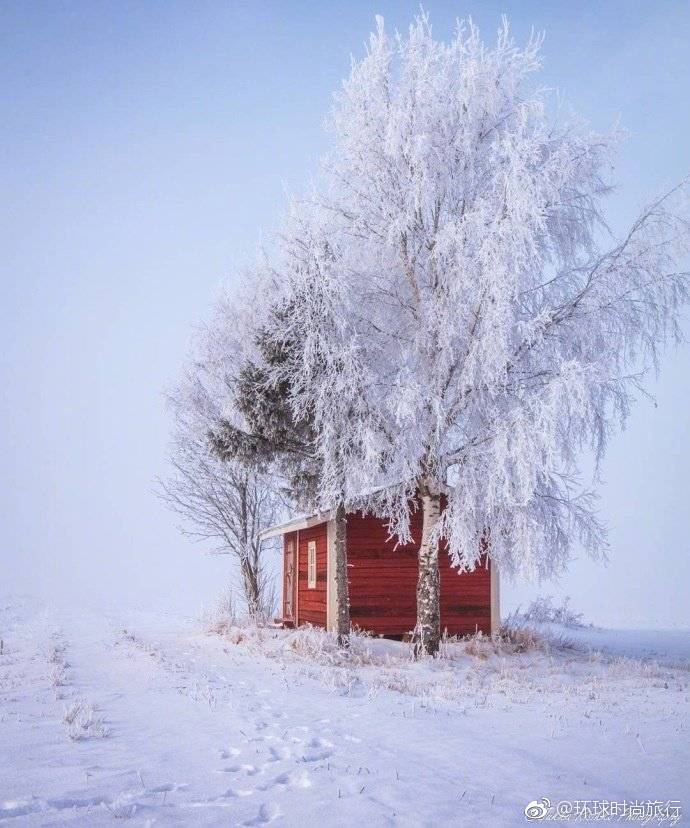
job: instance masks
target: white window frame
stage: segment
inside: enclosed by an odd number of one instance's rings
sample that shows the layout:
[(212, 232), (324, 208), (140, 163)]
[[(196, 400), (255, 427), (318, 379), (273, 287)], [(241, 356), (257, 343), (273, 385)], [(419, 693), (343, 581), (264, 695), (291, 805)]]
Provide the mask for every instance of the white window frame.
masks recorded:
[(308, 542), (308, 558), (307, 563), (308, 589), (316, 589), (316, 541), (312, 540)]
[[(284, 601), (286, 611), (289, 607), (290, 612), (285, 614), (291, 619), (294, 619), (295, 611), (295, 582), (297, 566), (295, 555), (295, 542), (291, 539), (286, 542), (285, 577), (285, 596)], [(291, 573), (287, 568), (287, 564), (291, 557), (292, 561), (292, 569)]]

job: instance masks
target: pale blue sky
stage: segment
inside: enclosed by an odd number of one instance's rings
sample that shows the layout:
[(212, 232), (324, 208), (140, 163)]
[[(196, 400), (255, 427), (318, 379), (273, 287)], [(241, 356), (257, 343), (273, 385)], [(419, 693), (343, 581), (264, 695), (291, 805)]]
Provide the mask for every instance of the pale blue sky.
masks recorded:
[[(168, 425), (159, 392), (183, 362), (192, 327), (207, 314), (216, 289), (276, 226), (285, 203), (285, 187), (300, 189), (327, 143), (322, 124), (333, 91), (348, 70), (350, 53), (359, 54), (377, 12), (392, 26), (406, 26), (418, 6), (413, 2), (11, 2), (0, 4), (1, 177), (5, 208), (0, 228), (2, 297), (0, 301), (0, 453), (3, 459), (0, 554), (1, 579), (4, 589), (158, 599), (159, 595), (192, 610), (212, 598), (229, 569), (227, 559), (209, 559), (175, 531), (174, 521), (152, 494), (152, 478), (163, 472)], [(621, 228), (642, 202), (690, 172), (690, 5), (686, 2), (509, 2), (431, 2), (425, 3), (439, 36), (449, 32), (456, 17), (471, 14), (490, 38), (505, 11), (520, 39), (533, 27), (546, 30), (544, 83), (558, 87), (573, 107), (601, 130), (619, 118), (630, 133), (615, 173), (621, 189), (612, 202), (612, 224)], [(607, 568), (578, 560), (557, 591), (572, 595), (573, 604), (599, 623), (690, 624), (690, 511), (687, 494), (690, 471), (690, 345), (666, 359), (661, 381), (653, 386), (659, 405), (639, 404), (627, 432), (613, 443), (606, 465), (601, 511), (611, 527), (611, 562)], [(533, 588), (504, 586), (506, 605), (525, 600)]]

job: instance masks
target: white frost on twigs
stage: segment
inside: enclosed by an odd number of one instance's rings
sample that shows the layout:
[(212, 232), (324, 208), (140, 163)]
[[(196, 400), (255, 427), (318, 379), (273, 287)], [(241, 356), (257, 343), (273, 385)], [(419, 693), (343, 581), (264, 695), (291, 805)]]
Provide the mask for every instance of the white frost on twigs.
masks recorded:
[(449, 502), (435, 531), (447, 543), (453, 562), (462, 569), (475, 567), (488, 536), (492, 555), (505, 572), (547, 576), (564, 567), (578, 541), (593, 556), (605, 552), (605, 531), (597, 517), (594, 492), (580, 485), (577, 463), (583, 451), (592, 451), (598, 469), (612, 431), (624, 424), (647, 367), (657, 368), (661, 348), (679, 335), (679, 310), (688, 298), (687, 276), (678, 266), (688, 249), (689, 227), (682, 186), (646, 207), (623, 238), (612, 242), (601, 203), (610, 190), (607, 176), (618, 135), (597, 136), (574, 124), (552, 124), (547, 93), (530, 87), (540, 63), (540, 37), (517, 47), (504, 23), (492, 48), (484, 45), (474, 25), (460, 26), (450, 43), (437, 42), (423, 14), (404, 36), (389, 37), (381, 23), (339, 93), (330, 122), (335, 143), (313, 192), (292, 207), (275, 269), (288, 311), (275, 337), (303, 343), (297, 357), (273, 378), (290, 382), (295, 415), (314, 419), (322, 468), (321, 500), (328, 505), (390, 480), (407, 481), (374, 496), (400, 541), (410, 538), (410, 499), (421, 479), (450, 487)]

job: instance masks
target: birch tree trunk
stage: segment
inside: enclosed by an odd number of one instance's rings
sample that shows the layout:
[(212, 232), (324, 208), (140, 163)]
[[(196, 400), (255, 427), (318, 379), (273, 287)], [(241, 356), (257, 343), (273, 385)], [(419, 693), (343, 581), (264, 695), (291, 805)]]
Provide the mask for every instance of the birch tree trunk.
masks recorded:
[(414, 652), (416, 658), (426, 654), (435, 656), (439, 649), (441, 633), (440, 616), (440, 582), (438, 560), (438, 540), (433, 533), (439, 521), (441, 504), (439, 489), (424, 482), (420, 487), (423, 515), (422, 537), (418, 556), (417, 619), (414, 637)]
[(337, 616), (336, 623), (337, 641), (339, 646), (349, 646), (350, 616), (347, 566), (347, 544), (346, 511), (344, 505), (340, 504), (337, 508), (335, 519), (335, 552), (336, 566), (335, 575), (337, 606)]
[(245, 556), (240, 562), (245, 598), (249, 615), (254, 619), (258, 614), (260, 609), (261, 601), (260, 590), (258, 580), (258, 573), (256, 569), (252, 564), (248, 556)]

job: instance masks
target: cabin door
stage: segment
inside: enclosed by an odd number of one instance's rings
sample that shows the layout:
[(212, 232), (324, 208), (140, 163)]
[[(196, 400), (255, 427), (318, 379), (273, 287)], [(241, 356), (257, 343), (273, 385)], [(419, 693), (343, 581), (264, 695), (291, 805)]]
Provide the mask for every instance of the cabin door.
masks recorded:
[(285, 583), (284, 606), (284, 620), (294, 621), (294, 605), (295, 583), (295, 547), (294, 540), (291, 539), (286, 541), (285, 556)]

